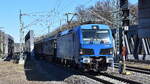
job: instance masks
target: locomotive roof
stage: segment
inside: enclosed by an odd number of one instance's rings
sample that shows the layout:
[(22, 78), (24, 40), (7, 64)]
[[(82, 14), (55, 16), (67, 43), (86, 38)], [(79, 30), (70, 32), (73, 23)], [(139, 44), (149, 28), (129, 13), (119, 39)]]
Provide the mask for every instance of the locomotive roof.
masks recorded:
[(87, 24), (83, 25), (80, 25), (76, 27), (75, 27), (72, 29), (65, 30), (61, 32), (60, 31), (60, 35), (64, 35), (67, 34), (72, 30), (79, 29), (77, 28), (84, 29), (92, 29), (92, 26), (98, 26), (100, 30), (101, 29), (109, 29), (111, 28), (107, 25), (101, 24)]
[(88, 24), (86, 25), (81, 25), (81, 29), (91, 29), (91, 26), (99, 26), (99, 29), (107, 29), (111, 28), (107, 25), (101, 24)]
[(80, 25), (75, 27), (71, 29), (65, 30), (61, 32), (57, 33), (57, 34), (50, 37), (44, 38), (37, 42), (36, 43), (43, 41), (52, 40), (50, 39), (55, 39), (57, 36), (58, 35), (60, 34), (61, 36), (67, 34), (73, 30), (73, 31), (77, 29), (92, 29), (92, 26), (98, 26), (100, 30), (101, 29), (109, 29), (111, 28), (107, 25), (103, 24), (83, 24), (85, 25)]

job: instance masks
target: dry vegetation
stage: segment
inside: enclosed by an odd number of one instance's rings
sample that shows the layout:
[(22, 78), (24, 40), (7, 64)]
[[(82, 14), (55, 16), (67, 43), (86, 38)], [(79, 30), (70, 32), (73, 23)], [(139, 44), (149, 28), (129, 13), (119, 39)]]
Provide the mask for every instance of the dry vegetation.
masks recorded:
[(15, 64), (8, 62), (0, 62), (0, 84), (57, 84), (55, 83), (60, 84), (65, 84), (63, 82), (59, 82), (51, 81), (47, 82), (49, 81), (43, 81), (45, 82), (41, 81), (30, 81), (26, 79), (26, 76), (24, 70), (24, 66), (22, 65)]
[[(78, 75), (73, 75), (75, 74), (69, 75), (67, 77), (68, 71), (65, 71), (65, 69), (61, 69), (57, 67), (52, 65), (53, 67), (50, 67), (50, 68), (46, 66), (47, 67), (46, 69), (52, 73), (46, 72), (43, 71), (45, 70), (39, 71), (41, 70), (37, 70), (36, 64), (34, 64), (34, 62), (29, 61), (28, 67), (24, 68), (24, 65), (12, 64), (14, 63), (8, 62), (1, 62), (0, 60), (0, 84), (101, 84), (101, 83), (91, 79), (84, 76)], [(27, 75), (26, 71), (29, 71), (28, 76)], [(62, 76), (64, 76), (63, 80), (62, 78), (61, 80)], [(59, 77), (57, 76), (58, 74), (59, 72)], [(49, 66), (51, 66), (50, 64)], [(51, 69), (53, 68), (53, 70)]]

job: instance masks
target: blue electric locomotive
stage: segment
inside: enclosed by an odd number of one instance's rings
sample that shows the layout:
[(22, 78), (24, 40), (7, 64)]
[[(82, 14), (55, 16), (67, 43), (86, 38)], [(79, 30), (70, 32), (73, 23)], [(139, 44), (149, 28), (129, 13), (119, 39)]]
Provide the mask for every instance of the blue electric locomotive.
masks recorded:
[(109, 27), (109, 26), (101, 24), (89, 24), (85, 25), (81, 25), (69, 30), (66, 30), (62, 32), (60, 32), (58, 36), (56, 41), (57, 49), (57, 53), (56, 58), (60, 60), (62, 61), (60, 62), (66, 63), (64, 64), (70, 63), (84, 69), (85, 70), (94, 70), (98, 71), (107, 70), (108, 65), (110, 65), (113, 61), (113, 39), (111, 31)]

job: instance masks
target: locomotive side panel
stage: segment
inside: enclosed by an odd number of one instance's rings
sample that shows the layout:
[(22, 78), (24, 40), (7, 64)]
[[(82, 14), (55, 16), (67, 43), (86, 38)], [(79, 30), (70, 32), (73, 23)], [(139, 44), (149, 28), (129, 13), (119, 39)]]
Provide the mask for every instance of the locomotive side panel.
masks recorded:
[(55, 44), (54, 40), (50, 40), (49, 43), (49, 48), (48, 52), (50, 56), (55, 56)]
[(73, 34), (71, 33), (69, 34), (67, 34), (63, 36), (58, 37), (57, 42), (57, 57), (60, 58), (64, 59), (73, 60), (74, 53), (73, 48), (74, 50), (73, 41)]
[(73, 57), (76, 64), (80, 64), (80, 60), (79, 62), (80, 58), (80, 33), (79, 28), (74, 32), (73, 36), (74, 34), (74, 51), (73, 49), (74, 53), (74, 57)]
[(35, 52), (34, 50), (35, 54), (35, 57), (38, 59), (42, 59), (43, 51), (42, 52), (43, 49), (42, 42), (37, 42), (39, 43), (35, 43), (34, 47), (35, 45), (35, 50), (34, 48)]
[(53, 60), (51, 59), (53, 59), (55, 55), (55, 51), (54, 40), (48, 40), (44, 42), (43, 47), (43, 54), (45, 55), (43, 55), (46, 60), (51, 61)]

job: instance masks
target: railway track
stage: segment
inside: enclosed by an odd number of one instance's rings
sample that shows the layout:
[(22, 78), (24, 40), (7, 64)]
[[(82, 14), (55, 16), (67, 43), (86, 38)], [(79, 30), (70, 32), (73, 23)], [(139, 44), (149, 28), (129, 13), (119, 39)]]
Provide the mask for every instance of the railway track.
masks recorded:
[[(136, 72), (147, 74), (150, 74), (150, 69), (143, 68), (131, 66), (128, 66), (127, 64), (126, 69), (126, 70)], [(118, 68), (118, 65), (116, 63), (115, 68)]]
[[(129, 83), (130, 81), (129, 82), (125, 81), (126, 82), (122, 81), (121, 81), (117, 79), (113, 78), (109, 76), (103, 75), (105, 74), (101, 74), (99, 75), (103, 77), (99, 78), (98, 73), (94, 72), (93, 74), (93, 72), (89, 74), (89, 73), (84, 72), (81, 70), (77, 69), (64, 66), (63, 66), (60, 64), (53, 64), (59, 67), (69, 69), (70, 71), (76, 73), (74, 74), (85, 76), (89, 78), (104, 84), (127, 84), (125, 82)], [(139, 84), (141, 83), (134, 82), (132, 83)], [(120, 79), (121, 79), (121, 78), (120, 77)], [(112, 83), (112, 81), (113, 81), (113, 82)]]
[(84, 72), (78, 69), (72, 68), (65, 66), (60, 65), (62, 64), (55, 63), (57, 64), (53, 63), (54, 65), (59, 67), (64, 68), (72, 72), (74, 72), (74, 74), (79, 75), (85, 76), (96, 81), (101, 82), (99, 83), (110, 84), (142, 84), (140, 83), (139, 82), (128, 79), (122, 77), (116, 76), (112, 74), (106, 72), (96, 73), (93, 74)]
[(150, 69), (141, 68), (137, 67), (130, 66), (126, 66), (126, 70), (137, 72), (146, 74), (150, 74)]
[(131, 80), (120, 77), (116, 76), (106, 73), (99, 73), (99, 75), (95, 76), (96, 75), (92, 75), (85, 73), (84, 74), (80, 72), (81, 74), (79, 75), (83, 75), (87, 77), (97, 81), (101, 83), (108, 84), (143, 84), (136, 81)]
[(93, 76), (97, 74), (95, 72), (93, 75), (83, 72), (82, 70), (76, 69), (72, 67), (72, 68), (64, 66), (63, 66), (60, 64), (55, 64), (56, 66), (69, 69), (70, 70), (73, 72), (78, 75), (82, 75), (94, 80), (100, 82), (100, 83), (109, 84), (115, 84), (113, 83), (103, 79), (98, 78), (95, 76)]
[(87, 74), (82, 74), (85, 76), (92, 79), (97, 81), (101, 83), (108, 84), (115, 84), (111, 82), (103, 79), (99, 78), (98, 77)]
[[(91, 74), (83, 72), (79, 70), (75, 70), (76, 71), (78, 72), (76, 73), (80, 73), (78, 74), (83, 75), (87, 77), (97, 81), (101, 83), (108, 84), (141, 84), (143, 83), (139, 83), (139, 82), (127, 79), (117, 76), (107, 73), (103, 73), (103, 72)], [(74, 69), (72, 70), (74, 71)]]
[(128, 66), (126, 67), (137, 69), (141, 70), (150, 71), (150, 69), (143, 68), (130, 66)]
[(110, 74), (106, 73), (100, 73), (100, 75), (101, 75), (112, 78), (113, 79), (120, 81), (123, 83), (132, 84), (141, 84), (141, 83), (131, 80), (120, 77)]

